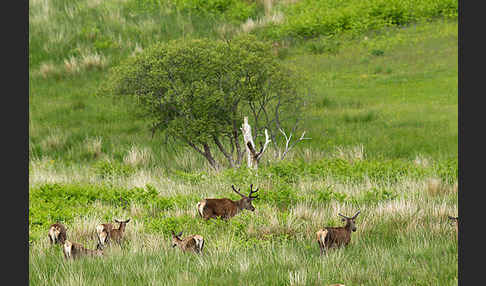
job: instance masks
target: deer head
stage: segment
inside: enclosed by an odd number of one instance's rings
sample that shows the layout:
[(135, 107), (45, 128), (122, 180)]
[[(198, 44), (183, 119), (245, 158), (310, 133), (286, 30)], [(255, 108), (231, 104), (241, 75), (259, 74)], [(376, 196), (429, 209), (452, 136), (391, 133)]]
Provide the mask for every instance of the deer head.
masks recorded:
[(170, 246), (175, 247), (176, 247), (182, 239), (181, 240), (182, 232), (182, 231), (180, 232), (176, 235), (174, 231), (171, 231), (172, 235), (172, 245)]
[(121, 221), (117, 219), (114, 219), (115, 222), (120, 224), (119, 227), (120, 230), (124, 230), (126, 225), (130, 220), (130, 218), (124, 221)]
[(256, 210), (252, 204), (252, 201), (257, 198), (258, 198), (258, 195), (252, 195), (255, 193), (260, 189), (258, 188), (253, 191), (253, 184), (251, 184), (250, 188), (250, 192), (248, 196), (246, 196), (240, 193), (239, 190), (241, 189), (236, 190), (235, 186), (233, 184), (232, 187), (233, 191), (242, 197), (239, 202), (241, 210), (242, 209), (246, 209), (252, 211)]
[(344, 222), (346, 222), (346, 227), (349, 227), (354, 232), (356, 231), (355, 220), (358, 215), (359, 215), (360, 211), (359, 211), (352, 217), (348, 217), (339, 213), (337, 214), (342, 217), (343, 217), (342, 220)]

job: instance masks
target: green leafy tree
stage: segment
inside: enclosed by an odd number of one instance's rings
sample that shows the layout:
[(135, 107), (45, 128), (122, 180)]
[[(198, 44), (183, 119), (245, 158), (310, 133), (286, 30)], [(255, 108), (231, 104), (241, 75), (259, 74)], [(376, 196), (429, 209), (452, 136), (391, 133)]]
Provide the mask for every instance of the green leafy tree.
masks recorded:
[(206, 39), (186, 40), (182, 39), (154, 45), (112, 69), (108, 80), (101, 90), (105, 94), (117, 96), (133, 96), (150, 124), (153, 132), (162, 131), (169, 137), (183, 142), (205, 157), (212, 167), (216, 169), (222, 165), (216, 161), (213, 153), (216, 149), (223, 153), (229, 165), (235, 167), (240, 166), (245, 150), (242, 141), (241, 127), (243, 116), (248, 116), (254, 129), (254, 139), (262, 135), (264, 128), (268, 129), (274, 143), (279, 129), (289, 121), (295, 119), (302, 101), (299, 90), (300, 76), (289, 67), (281, 64), (275, 56), (269, 43), (258, 41), (253, 35), (237, 36), (231, 40), (212, 40)]

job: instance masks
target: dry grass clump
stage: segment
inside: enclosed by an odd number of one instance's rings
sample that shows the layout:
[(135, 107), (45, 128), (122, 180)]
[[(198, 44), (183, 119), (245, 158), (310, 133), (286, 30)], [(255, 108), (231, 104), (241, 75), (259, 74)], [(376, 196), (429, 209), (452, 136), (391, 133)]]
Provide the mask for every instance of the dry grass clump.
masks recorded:
[(102, 55), (96, 52), (92, 54), (83, 54), (80, 59), (80, 64), (82, 69), (88, 70), (97, 69), (102, 69), (106, 67), (107, 65), (107, 59)]
[(148, 163), (151, 159), (152, 155), (150, 150), (151, 149), (145, 148), (140, 149), (134, 145), (130, 148), (130, 149), (127, 154), (124, 158), (124, 163), (136, 167), (134, 166), (144, 165)]
[(430, 160), (424, 156), (422, 155), (416, 155), (416, 156), (413, 162), (417, 165), (423, 167), (428, 167), (430, 164)]
[(269, 14), (263, 17), (256, 20), (249, 18), (245, 23), (241, 24), (240, 29), (243, 33), (248, 33), (256, 28), (266, 26), (264, 25), (273, 24), (279, 24), (283, 22), (284, 18), (283, 14), (280, 12), (274, 12), (276, 13)]
[(56, 66), (53, 64), (49, 62), (45, 62), (41, 64), (40, 63), (39, 70), (34, 74), (39, 75), (43, 78), (47, 78), (51, 76), (56, 75), (57, 76), (61, 74), (61, 70)]
[(426, 192), (431, 196), (436, 196), (445, 195), (451, 193), (455, 191), (457, 192), (457, 184), (452, 185), (444, 183), (441, 179), (437, 178), (431, 178), (427, 181), (426, 186)]
[(72, 56), (68, 59), (64, 59), (64, 68), (67, 73), (72, 74), (80, 73), (81, 69), (78, 59)]
[(71, 74), (77, 74), (85, 70), (102, 69), (106, 67), (108, 63), (107, 59), (104, 55), (96, 53), (91, 53), (85, 52), (80, 57), (76, 57), (72, 56), (68, 59), (64, 59), (64, 69), (66, 73)]
[(102, 138), (97, 136), (93, 138), (87, 137), (84, 142), (84, 147), (87, 153), (88, 153), (92, 155), (96, 158), (100, 157), (102, 153)]
[(52, 131), (48, 136), (43, 139), (40, 143), (42, 149), (48, 151), (52, 151), (57, 150), (63, 147), (66, 141), (66, 136), (63, 134), (57, 131)]
[(289, 271), (289, 285), (306, 285), (307, 276), (307, 272), (305, 269), (301, 269), (297, 271)]
[(365, 155), (364, 146), (360, 144), (361, 145), (350, 147), (342, 147), (340, 146), (336, 147), (336, 151), (334, 155), (334, 157), (342, 159), (348, 161), (348, 162), (361, 161), (365, 159)]

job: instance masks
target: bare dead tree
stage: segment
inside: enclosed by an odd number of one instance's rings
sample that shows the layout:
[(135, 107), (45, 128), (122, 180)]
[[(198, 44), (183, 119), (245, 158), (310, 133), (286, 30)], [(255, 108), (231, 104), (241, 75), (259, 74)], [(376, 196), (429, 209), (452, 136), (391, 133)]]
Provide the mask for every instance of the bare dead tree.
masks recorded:
[(312, 138), (308, 138), (304, 137), (306, 132), (306, 131), (303, 132), (299, 139), (295, 140), (292, 144), (290, 144), (293, 134), (294, 133), (290, 132), (288, 137), (286, 133), (285, 133), (283, 129), (279, 129), (280, 132), (284, 135), (285, 139), (285, 147), (283, 151), (283, 153), (282, 154), (279, 148), (278, 152), (279, 153), (277, 153), (281, 161), (282, 160), (283, 160), (290, 150), (298, 143), (304, 140), (309, 140)]
[(269, 137), (268, 131), (269, 130), (265, 129), (265, 142), (261, 148), (257, 153), (256, 148), (251, 132), (251, 127), (248, 123), (248, 117), (244, 117), (244, 122), (241, 128), (243, 135), (244, 140), (247, 153), (247, 166), (250, 168), (258, 169), (258, 164), (264, 153), (268, 145), (271, 141)]

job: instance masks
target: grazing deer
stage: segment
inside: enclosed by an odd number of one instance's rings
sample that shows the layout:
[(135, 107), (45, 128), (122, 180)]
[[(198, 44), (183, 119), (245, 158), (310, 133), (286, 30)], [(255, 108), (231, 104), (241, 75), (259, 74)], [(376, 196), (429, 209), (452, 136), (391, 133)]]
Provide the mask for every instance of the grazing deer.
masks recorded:
[(321, 255), (325, 251), (330, 248), (335, 247), (347, 246), (351, 240), (351, 232), (356, 232), (355, 220), (360, 212), (359, 210), (353, 217), (348, 217), (343, 215), (339, 213), (339, 215), (343, 217), (341, 221), (346, 222), (346, 225), (342, 227), (326, 227), (316, 232), (317, 239), (320, 249)]
[(51, 225), (48, 232), (48, 236), (50, 241), (50, 244), (63, 244), (67, 237), (66, 234), (66, 227), (62, 224), (58, 222)]
[(252, 211), (256, 210), (255, 209), (251, 202), (259, 196), (257, 195), (253, 196), (259, 189), (257, 188), (254, 192), (252, 183), (250, 187), (250, 192), (248, 196), (242, 194), (232, 185), (233, 191), (242, 197), (240, 200), (234, 201), (230, 199), (226, 198), (215, 199), (213, 198), (209, 198), (201, 200), (197, 205), (197, 209), (200, 216), (206, 220), (219, 217), (226, 220), (234, 216), (244, 209)]
[(180, 246), (179, 247), (180, 249), (184, 251), (193, 251), (196, 253), (202, 253), (202, 252), (204, 245), (204, 240), (202, 236), (200, 235), (194, 235), (188, 236), (184, 238), (181, 238), (182, 232), (176, 235), (173, 230), (172, 233), (172, 247)]
[(103, 256), (103, 250), (98, 249), (94, 250), (88, 249), (81, 245), (81, 244), (69, 241), (70, 240), (65, 240), (63, 244), (63, 253), (65, 258), (68, 259), (74, 259), (78, 258), (82, 256)]
[(447, 217), (455, 223), (456, 235), (457, 240), (458, 238), (458, 217), (454, 217), (451, 216)]
[(126, 225), (131, 219), (128, 219), (124, 221), (120, 221), (116, 219), (114, 219), (116, 223), (120, 223), (118, 229), (114, 228), (112, 224), (110, 223), (101, 224), (96, 226), (96, 230), (98, 239), (97, 249), (104, 249), (107, 245), (111, 243), (111, 239), (112, 240), (119, 244), (121, 243), (123, 238)]

